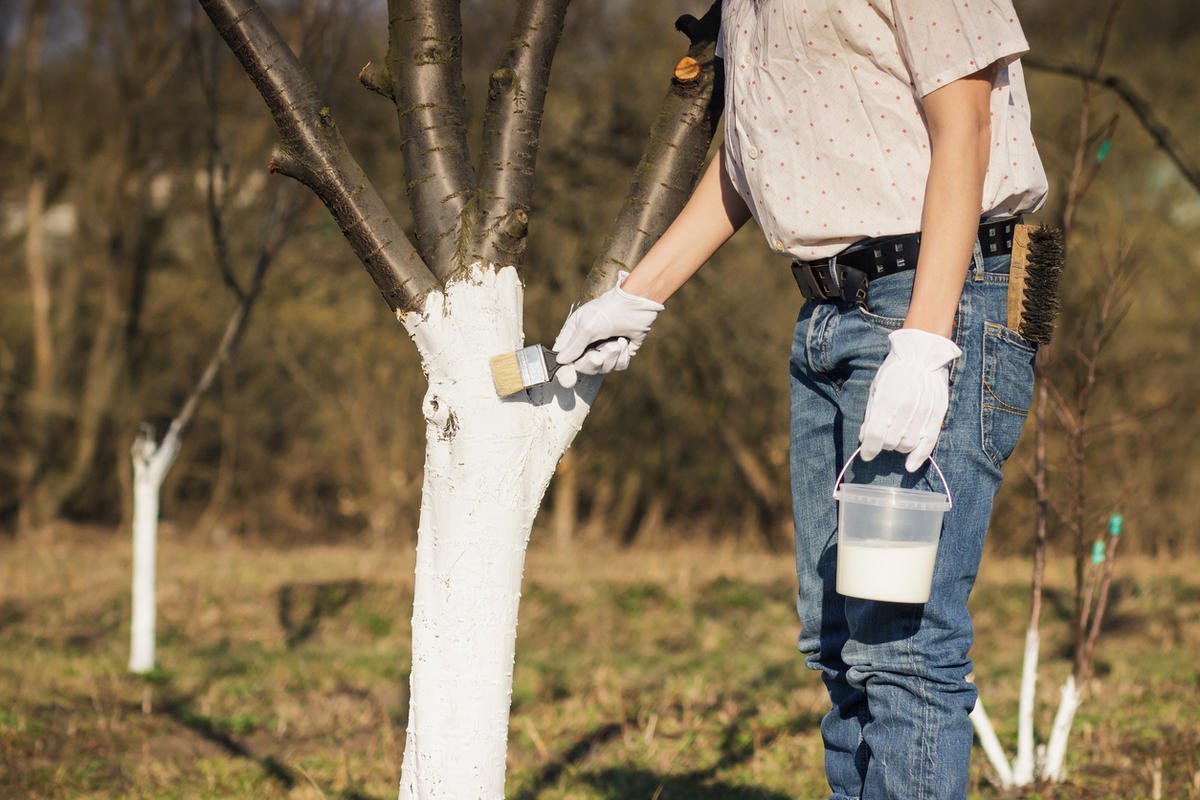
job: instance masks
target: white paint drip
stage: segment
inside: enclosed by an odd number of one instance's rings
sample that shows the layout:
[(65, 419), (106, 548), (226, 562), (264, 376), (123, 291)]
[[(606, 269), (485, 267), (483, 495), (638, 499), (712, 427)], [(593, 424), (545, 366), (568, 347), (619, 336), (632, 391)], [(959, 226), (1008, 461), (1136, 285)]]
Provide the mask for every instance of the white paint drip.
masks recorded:
[(502, 799), (504, 795), (504, 773), (518, 606), (525, 552), (532, 523), (555, 466), (581, 426), (600, 383), (590, 379), (569, 392), (554, 384), (503, 400), (497, 397), (490, 375), (489, 358), (521, 348), (522, 287), (513, 267), (493, 268), (475, 264), (467, 276), (428, 296), (423, 310), (400, 316), (418, 348), (430, 386), (423, 403), (427, 440), (424, 482), (419, 528), (413, 613), (409, 716), (399, 797), (426, 800)]

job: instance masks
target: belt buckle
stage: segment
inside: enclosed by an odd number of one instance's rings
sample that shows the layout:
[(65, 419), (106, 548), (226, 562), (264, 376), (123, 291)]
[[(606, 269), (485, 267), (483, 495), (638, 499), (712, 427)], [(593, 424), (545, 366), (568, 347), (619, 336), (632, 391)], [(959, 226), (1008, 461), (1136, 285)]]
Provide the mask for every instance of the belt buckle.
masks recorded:
[(814, 265), (796, 260), (792, 265), (793, 276), (804, 298), (820, 302), (829, 299), (829, 295), (816, 273)]
[(825, 263), (808, 263), (797, 261), (792, 264), (793, 275), (802, 294), (807, 299), (822, 302), (837, 298), (846, 302), (860, 305), (865, 304), (869, 279), (867, 274), (859, 269), (838, 263), (836, 254), (828, 258)]

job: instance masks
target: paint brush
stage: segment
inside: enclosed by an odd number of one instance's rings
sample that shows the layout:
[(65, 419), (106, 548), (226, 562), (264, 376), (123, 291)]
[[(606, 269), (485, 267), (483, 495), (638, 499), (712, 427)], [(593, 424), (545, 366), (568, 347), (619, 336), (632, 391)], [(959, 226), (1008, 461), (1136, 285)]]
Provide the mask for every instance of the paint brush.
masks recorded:
[(532, 345), (513, 352), (494, 356), (489, 362), (494, 385), (499, 396), (506, 397), (536, 385), (547, 383), (552, 379), (559, 366), (556, 360), (556, 353), (541, 345)]
[[(497, 355), (489, 360), (493, 380), (498, 396), (505, 397), (535, 386), (548, 383), (561, 369), (565, 369), (559, 381), (563, 387), (568, 389), (575, 386), (577, 376), (573, 365), (557, 363), (555, 351), (540, 345), (532, 345), (511, 353)], [(588, 351), (621, 337), (608, 337), (588, 344)]]

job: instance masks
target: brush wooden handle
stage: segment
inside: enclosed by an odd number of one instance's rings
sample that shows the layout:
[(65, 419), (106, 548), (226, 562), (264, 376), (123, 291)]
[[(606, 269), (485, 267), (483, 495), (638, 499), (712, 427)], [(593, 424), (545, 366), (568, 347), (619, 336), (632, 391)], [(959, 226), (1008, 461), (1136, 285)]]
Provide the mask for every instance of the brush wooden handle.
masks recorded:
[(1007, 296), (1007, 327), (1013, 330), (1019, 330), (1024, 304), (1031, 227), (1024, 224), (1017, 224), (1014, 229)]

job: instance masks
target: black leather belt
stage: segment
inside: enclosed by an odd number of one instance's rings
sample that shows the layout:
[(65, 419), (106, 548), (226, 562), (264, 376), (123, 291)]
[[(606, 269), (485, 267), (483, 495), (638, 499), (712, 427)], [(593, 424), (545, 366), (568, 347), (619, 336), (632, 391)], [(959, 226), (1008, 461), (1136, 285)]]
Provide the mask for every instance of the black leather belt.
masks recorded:
[[(865, 304), (870, 280), (903, 271), (916, 268), (919, 251), (920, 233), (892, 236), (854, 244), (850, 252), (843, 252), (827, 259), (793, 263), (791, 268), (800, 291), (806, 299), (821, 301), (842, 300), (849, 303)], [(1011, 254), (1014, 227), (1021, 222), (1020, 216), (1011, 216), (987, 221), (979, 226), (978, 241), (985, 256)]]

